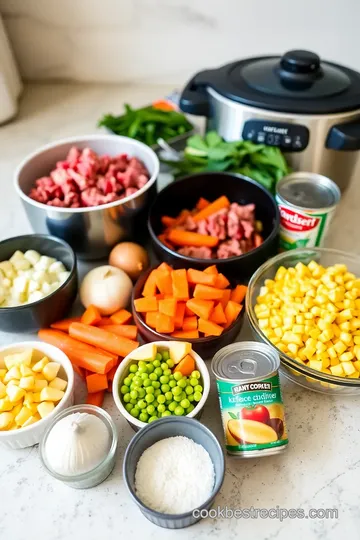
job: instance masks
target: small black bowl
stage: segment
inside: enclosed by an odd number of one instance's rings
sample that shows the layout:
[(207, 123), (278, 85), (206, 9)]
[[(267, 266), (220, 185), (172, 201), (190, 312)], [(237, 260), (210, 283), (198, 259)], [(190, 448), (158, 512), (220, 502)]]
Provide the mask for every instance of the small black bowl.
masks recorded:
[[(209, 172), (190, 175), (169, 185), (159, 193), (150, 210), (148, 222), (148, 227), (154, 251), (159, 260), (165, 261), (175, 267), (203, 269), (210, 265), (216, 264), (219, 271), (239, 282), (246, 280), (268, 259), (277, 253), (279, 226), (280, 221), (279, 212), (275, 199), (266, 189), (254, 181), (240, 174)], [(227, 196), (230, 201), (242, 204), (254, 203), (256, 207), (255, 211), (256, 219), (261, 221), (263, 225), (262, 235), (265, 240), (260, 246), (245, 254), (227, 259), (204, 259), (191, 257), (180, 254), (164, 245), (157, 237), (164, 230), (160, 219), (164, 214), (173, 217), (178, 216), (182, 209), (193, 209), (200, 197), (213, 201), (222, 195)]]
[(48, 235), (33, 234), (9, 238), (0, 242), (0, 261), (8, 260), (16, 250), (24, 251), (33, 250), (37, 251), (42, 255), (52, 257), (62, 262), (70, 274), (65, 282), (51, 294), (38, 301), (14, 307), (0, 307), (0, 330), (11, 333), (20, 332), (34, 332), (43, 327), (47, 327), (54, 322), (63, 318), (73, 304), (77, 294), (77, 266), (75, 253), (67, 243), (60, 239)]

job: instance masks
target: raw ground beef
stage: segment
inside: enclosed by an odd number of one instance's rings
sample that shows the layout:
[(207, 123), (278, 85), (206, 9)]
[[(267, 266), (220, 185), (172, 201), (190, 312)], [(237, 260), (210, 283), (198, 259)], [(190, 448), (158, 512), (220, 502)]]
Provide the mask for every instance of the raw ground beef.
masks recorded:
[(232, 203), (229, 208), (223, 209), (196, 223), (191, 215), (187, 217), (184, 223), (176, 228), (188, 231), (196, 232), (203, 235), (208, 235), (217, 237), (220, 241), (216, 247), (212, 249), (204, 246), (198, 247), (189, 246), (178, 248), (173, 248), (179, 253), (187, 256), (206, 259), (213, 258), (224, 259), (244, 254), (259, 246), (264, 241), (259, 233), (262, 227), (260, 222), (255, 220), (255, 204), (241, 205), (237, 203)]
[(116, 201), (134, 194), (148, 182), (150, 176), (148, 171), (139, 159), (123, 154), (113, 157), (106, 155), (99, 156), (89, 148), (80, 150), (72, 146), (65, 160), (56, 163), (56, 168), (47, 176), (39, 178), (30, 192), (29, 196), (38, 202), (52, 206), (72, 208), (89, 207), (96, 206)]

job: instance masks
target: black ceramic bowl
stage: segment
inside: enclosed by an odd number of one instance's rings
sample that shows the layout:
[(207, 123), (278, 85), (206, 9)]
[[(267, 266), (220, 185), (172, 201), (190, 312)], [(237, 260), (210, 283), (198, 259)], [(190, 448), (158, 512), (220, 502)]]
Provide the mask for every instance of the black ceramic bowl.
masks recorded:
[(136, 312), (134, 304), (134, 300), (140, 297), (145, 283), (150, 273), (155, 268), (153, 267), (140, 276), (133, 288), (131, 301), (131, 305), (134, 321), (138, 329), (139, 333), (145, 342), (162, 341), (183, 341), (191, 343), (193, 350), (201, 356), (204, 360), (211, 359), (218, 350), (235, 341), (243, 325), (245, 309), (243, 308), (236, 320), (227, 328), (223, 332), (220, 336), (212, 336), (195, 339), (183, 339), (172, 336), (168, 334), (159, 333), (154, 329), (147, 325), (141, 313)]
[(54, 258), (62, 262), (70, 274), (67, 280), (51, 294), (36, 302), (14, 307), (0, 307), (0, 330), (7, 332), (34, 332), (41, 328), (46, 327), (65, 316), (72, 305), (77, 295), (77, 267), (75, 253), (67, 243), (60, 239), (51, 236), (35, 234), (9, 238), (0, 242), (0, 261), (8, 260), (16, 250), (25, 251), (32, 249), (44, 255)]
[[(191, 267), (201, 269), (213, 264), (217, 265), (219, 271), (239, 282), (246, 280), (269, 258), (277, 253), (279, 225), (279, 213), (275, 199), (267, 190), (253, 180), (238, 174), (209, 172), (188, 176), (169, 185), (159, 193), (150, 210), (148, 222), (148, 226), (154, 251), (159, 260), (165, 261), (175, 267), (187, 268)], [(227, 259), (202, 259), (182, 255), (164, 245), (157, 237), (162, 231), (161, 217), (165, 215), (177, 217), (181, 210), (194, 208), (200, 197), (213, 201), (222, 195), (227, 196), (230, 201), (242, 204), (254, 203), (256, 207), (256, 219), (261, 221), (263, 225), (262, 235), (265, 241), (260, 246), (245, 254)]]

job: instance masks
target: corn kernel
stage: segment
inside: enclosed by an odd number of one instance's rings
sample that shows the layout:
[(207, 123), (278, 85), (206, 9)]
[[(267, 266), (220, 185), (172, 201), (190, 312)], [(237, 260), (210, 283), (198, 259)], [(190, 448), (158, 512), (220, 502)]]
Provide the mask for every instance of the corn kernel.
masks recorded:
[(302, 335), (304, 333), (305, 329), (304, 325), (303, 325), (297, 324), (299, 325), (294, 325), (292, 330), (295, 334), (299, 334)]
[(259, 326), (261, 329), (265, 329), (269, 327), (269, 319), (267, 318), (263, 319), (259, 319), (258, 324), (259, 322)]
[(297, 353), (299, 348), (297, 344), (293, 343), (289, 343), (288, 346), (288, 351), (292, 353), (292, 354), (296, 356)]
[(338, 357), (338, 355), (333, 346), (332, 346), (330, 347), (329, 347), (327, 351), (330, 357), (330, 358), (334, 359)]
[(306, 346), (303, 350), (303, 355), (305, 358), (310, 360), (315, 353), (316, 352), (316, 348), (314, 346), (308, 345), (310, 346)]
[(347, 347), (346, 346), (342, 341), (338, 341), (334, 346), (334, 348), (339, 355), (346, 351)]
[(320, 336), (321, 332), (318, 328), (316, 328), (312, 329), (309, 333), (310, 337), (316, 340)]
[(351, 361), (354, 357), (354, 354), (351, 352), (345, 352), (339, 356), (339, 360), (342, 362), (347, 362)]
[(341, 332), (339, 337), (342, 342), (347, 345), (349, 345), (351, 344), (353, 339), (351, 335), (352, 334), (350, 334), (346, 332)]
[(345, 332), (349, 332), (351, 328), (350, 321), (346, 321), (339, 324), (338, 325), (341, 330)]

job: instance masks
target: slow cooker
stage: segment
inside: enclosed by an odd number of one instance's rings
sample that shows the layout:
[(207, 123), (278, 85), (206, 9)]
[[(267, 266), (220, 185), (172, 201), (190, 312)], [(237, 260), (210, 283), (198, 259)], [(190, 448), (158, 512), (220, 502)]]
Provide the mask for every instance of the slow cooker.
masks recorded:
[(318, 55), (310, 51), (292, 50), (281, 56), (267, 56), (250, 58), (234, 62), (217, 69), (199, 72), (190, 80), (181, 95), (180, 108), (186, 113), (207, 117), (207, 130), (215, 129), (226, 141), (242, 139), (278, 147), (287, 154), (287, 158), (294, 169), (319, 173), (333, 179), (343, 191), (347, 188), (356, 165), (360, 147), (360, 74), (346, 67), (320, 59)]

